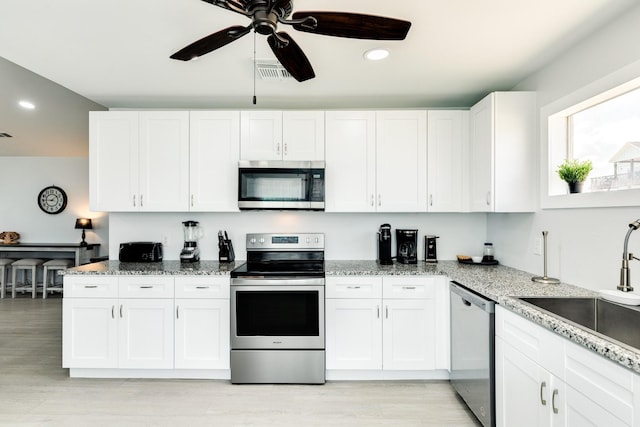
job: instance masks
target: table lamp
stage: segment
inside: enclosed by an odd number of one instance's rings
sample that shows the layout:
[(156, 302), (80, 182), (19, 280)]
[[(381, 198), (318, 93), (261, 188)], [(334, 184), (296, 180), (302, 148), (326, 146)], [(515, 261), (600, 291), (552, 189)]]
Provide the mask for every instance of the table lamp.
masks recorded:
[(82, 246), (87, 246), (87, 242), (85, 240), (86, 235), (85, 232), (86, 229), (92, 229), (92, 220), (88, 218), (77, 218), (76, 221), (75, 225), (75, 229), (82, 229), (82, 240), (80, 244)]

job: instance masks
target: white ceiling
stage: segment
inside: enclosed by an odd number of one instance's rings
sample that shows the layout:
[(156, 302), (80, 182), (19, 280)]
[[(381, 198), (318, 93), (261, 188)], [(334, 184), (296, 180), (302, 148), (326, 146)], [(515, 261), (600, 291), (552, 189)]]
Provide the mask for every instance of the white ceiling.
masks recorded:
[[(257, 80), (258, 108), (468, 107), (492, 90), (507, 90), (572, 45), (638, 2), (629, 0), (294, 0), (294, 11), (323, 10), (367, 13), (409, 20), (413, 24), (405, 41), (374, 41), (343, 39), (303, 33), (281, 24), (279, 30), (288, 32), (304, 50), (315, 69), (316, 78), (303, 83)], [(253, 33), (192, 63), (172, 60), (168, 56), (197, 39), (231, 25), (248, 25), (247, 18), (199, 0), (27, 0), (2, 0), (2, 23), (0, 27), (0, 56), (107, 107), (224, 108), (250, 108), (253, 89)], [(366, 62), (361, 55), (366, 49), (383, 45), (391, 51), (390, 58), (380, 62)], [(263, 35), (257, 35), (257, 58), (273, 58)]]

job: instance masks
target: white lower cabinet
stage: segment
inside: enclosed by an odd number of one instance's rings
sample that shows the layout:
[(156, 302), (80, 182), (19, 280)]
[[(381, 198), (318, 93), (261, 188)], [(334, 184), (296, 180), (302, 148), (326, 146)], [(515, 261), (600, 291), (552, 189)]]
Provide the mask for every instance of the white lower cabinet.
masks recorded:
[[(163, 372), (169, 377), (177, 370), (229, 370), (229, 277), (201, 276), (196, 277), (150, 276), (89, 276), (66, 276), (64, 280), (65, 292), (63, 303), (63, 367), (72, 369), (71, 376), (117, 376), (117, 370), (127, 370)], [(79, 375), (74, 375), (74, 369), (82, 370)]]
[(564, 426), (571, 427), (594, 426), (638, 426), (639, 420), (634, 421), (634, 395), (640, 392), (634, 385), (638, 376), (632, 372), (537, 325), (501, 307), (496, 307), (496, 426)]
[(209, 276), (201, 277), (176, 277), (175, 319), (175, 369), (230, 369), (230, 347), (229, 343), (230, 325), (229, 279), (225, 277), (216, 278)]
[(328, 277), (326, 284), (326, 362), (327, 370), (380, 371), (430, 371), (447, 368), (439, 364), (445, 357), (440, 357), (439, 353), (448, 354), (448, 331), (437, 330), (448, 326), (447, 320), (438, 318), (448, 316), (448, 311), (435, 308), (449, 302), (438, 299), (445, 294), (437, 289), (446, 287), (446, 278), (396, 276), (392, 277), (358, 276), (342, 277)]

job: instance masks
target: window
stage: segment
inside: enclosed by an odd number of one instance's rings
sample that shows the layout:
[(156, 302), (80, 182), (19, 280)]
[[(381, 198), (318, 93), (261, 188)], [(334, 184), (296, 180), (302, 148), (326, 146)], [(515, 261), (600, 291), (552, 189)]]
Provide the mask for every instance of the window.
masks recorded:
[(569, 139), (568, 148), (568, 157), (581, 160), (588, 159), (592, 161), (593, 169), (586, 181), (583, 191), (608, 191), (635, 188), (640, 188), (640, 89), (635, 89), (568, 116)]
[[(613, 73), (545, 106), (540, 109), (542, 143), (541, 154), (541, 208), (559, 208), (640, 206), (640, 76), (640, 61), (630, 66)], [(591, 160), (593, 168), (586, 181), (582, 193), (570, 194), (566, 183), (560, 179), (557, 173), (558, 166), (565, 160)]]

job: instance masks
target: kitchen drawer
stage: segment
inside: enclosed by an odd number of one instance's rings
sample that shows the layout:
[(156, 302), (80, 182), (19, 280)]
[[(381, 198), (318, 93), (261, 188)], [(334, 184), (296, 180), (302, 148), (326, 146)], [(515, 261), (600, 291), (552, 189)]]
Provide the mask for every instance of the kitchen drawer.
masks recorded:
[(66, 275), (63, 282), (64, 298), (118, 298), (118, 278), (114, 276), (80, 275), (74, 276)]
[(621, 419), (628, 425), (632, 424), (634, 405), (633, 399), (634, 387), (634, 373), (572, 342), (567, 342), (565, 348), (565, 382)]
[(341, 276), (339, 277), (327, 277), (325, 284), (325, 292), (326, 298), (358, 298), (363, 299), (374, 298), (378, 299), (382, 297), (382, 277), (360, 276)]
[(119, 298), (174, 298), (174, 280), (173, 276), (150, 276), (127, 276), (119, 278)]
[(383, 298), (388, 299), (431, 299), (435, 298), (436, 286), (437, 282), (435, 278), (413, 277), (385, 277), (383, 281)]
[(230, 299), (230, 278), (227, 276), (180, 276), (175, 278), (175, 298), (196, 298), (219, 299)]

